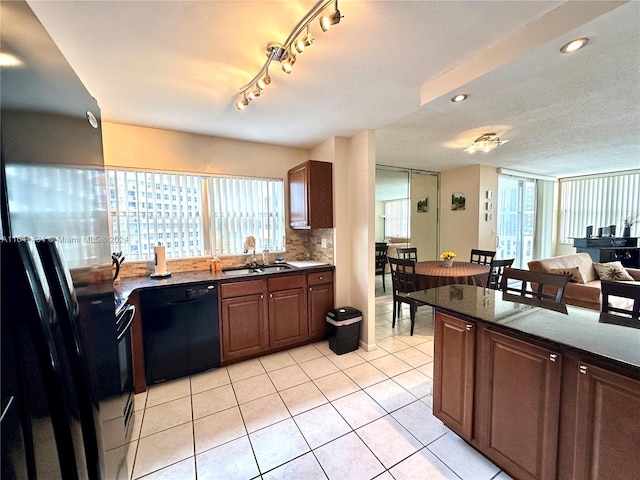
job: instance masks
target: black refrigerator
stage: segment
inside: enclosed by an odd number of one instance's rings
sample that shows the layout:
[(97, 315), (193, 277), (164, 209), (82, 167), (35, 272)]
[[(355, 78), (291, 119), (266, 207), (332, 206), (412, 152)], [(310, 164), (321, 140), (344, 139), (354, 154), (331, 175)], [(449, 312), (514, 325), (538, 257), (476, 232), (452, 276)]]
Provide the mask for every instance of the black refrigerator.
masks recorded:
[(134, 420), (130, 333), (133, 310), (116, 313), (111, 278), (111, 260), (100, 109), (26, 2), (1, 0), (0, 5), (0, 48), (6, 60), (0, 67), (1, 238), (0, 253), (2, 386), (1, 390), (2, 478), (31, 479), (127, 479), (127, 449)]

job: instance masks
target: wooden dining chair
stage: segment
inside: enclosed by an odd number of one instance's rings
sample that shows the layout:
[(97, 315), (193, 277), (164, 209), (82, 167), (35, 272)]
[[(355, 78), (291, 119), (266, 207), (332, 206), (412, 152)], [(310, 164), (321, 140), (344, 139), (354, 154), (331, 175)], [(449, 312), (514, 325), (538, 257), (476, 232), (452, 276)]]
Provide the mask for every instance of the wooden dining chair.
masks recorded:
[(398, 259), (389, 257), (388, 260), (391, 270), (392, 283), (393, 289), (393, 304), (392, 327), (395, 327), (396, 319), (400, 314), (402, 303), (408, 304), (410, 309), (411, 328), (410, 335), (413, 335), (415, 322), (416, 310), (418, 305), (416, 301), (407, 297), (407, 293), (413, 292), (417, 290), (417, 279), (415, 271), (415, 261), (407, 259)]
[[(626, 324), (640, 329), (640, 285), (631, 283), (614, 281), (609, 281), (601, 280), (601, 287), (602, 295), (601, 322), (603, 318), (612, 317), (617, 317), (615, 322), (606, 322), (609, 323)], [(617, 297), (627, 300), (626, 305), (622, 304), (619, 306), (616, 301), (616, 306), (611, 305), (610, 297)], [(624, 323), (623, 320), (629, 321)]]
[(502, 285), (502, 279), (505, 268), (511, 267), (515, 259), (509, 259), (499, 260), (493, 259), (490, 263), (490, 269), (486, 287), (492, 289), (496, 290), (500, 290)]
[(476, 249), (472, 249), (470, 257), (470, 263), (475, 263), (480, 264), (489, 265), (495, 256), (496, 255), (495, 251), (482, 250)]
[(503, 274), (501, 286), (503, 293), (503, 299), (510, 301), (532, 305), (567, 313), (566, 305), (562, 302), (566, 285), (569, 279), (569, 275), (564, 275), (541, 272), (534, 272), (525, 270), (510, 268), (505, 268)]
[(387, 293), (386, 292), (385, 277), (385, 272), (387, 264), (387, 259), (388, 245), (383, 242), (375, 242), (375, 275), (382, 275), (382, 280), (383, 292)]
[(413, 260), (413, 261), (417, 262), (417, 247), (408, 247), (406, 248), (397, 248), (397, 252), (398, 258), (405, 259)]

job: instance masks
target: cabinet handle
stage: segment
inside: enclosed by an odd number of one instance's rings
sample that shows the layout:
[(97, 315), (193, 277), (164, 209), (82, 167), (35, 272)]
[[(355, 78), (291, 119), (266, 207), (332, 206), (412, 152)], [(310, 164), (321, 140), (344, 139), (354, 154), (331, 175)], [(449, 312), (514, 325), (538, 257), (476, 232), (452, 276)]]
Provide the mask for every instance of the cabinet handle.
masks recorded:
[(273, 298), (273, 295), (271, 294), (269, 294), (269, 298)]
[(582, 374), (586, 374), (588, 371), (588, 367), (584, 365), (580, 365), (579, 368), (579, 372)]
[(556, 362), (557, 358), (557, 354), (552, 353), (550, 354), (549, 355), (549, 360), (552, 362)]
[(323, 277), (321, 276), (320, 275), (319, 280), (323, 280)]
[(312, 291), (312, 287), (310, 287), (309, 289), (310, 293)]
[(264, 296), (262, 293), (260, 297), (262, 300), (264, 297)]
[(472, 329), (473, 325), (471, 324), (466, 324), (466, 330), (469, 331)]

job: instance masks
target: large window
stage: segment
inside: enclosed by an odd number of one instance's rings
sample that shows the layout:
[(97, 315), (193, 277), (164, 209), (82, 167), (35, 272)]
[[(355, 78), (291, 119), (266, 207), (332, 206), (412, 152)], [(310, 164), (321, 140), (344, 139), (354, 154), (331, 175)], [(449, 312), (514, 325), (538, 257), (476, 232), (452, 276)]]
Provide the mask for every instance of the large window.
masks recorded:
[(613, 225), (617, 226), (616, 235), (621, 237), (623, 228), (623, 219), (640, 212), (640, 172), (633, 173), (561, 179), (560, 243), (572, 243), (574, 237), (585, 238), (587, 226), (593, 226), (593, 235), (597, 234), (598, 228)]
[(409, 208), (409, 199), (398, 199), (398, 200), (385, 201), (385, 237), (403, 237), (410, 238)]
[(282, 250), (284, 246), (284, 189), (283, 180), (222, 177), (136, 171), (108, 170), (109, 209), (113, 251), (121, 251), (129, 260), (149, 260), (153, 254), (153, 247), (159, 243), (165, 245), (168, 258), (181, 258), (216, 254), (225, 255), (242, 253), (243, 238), (250, 235), (256, 237), (256, 249)]

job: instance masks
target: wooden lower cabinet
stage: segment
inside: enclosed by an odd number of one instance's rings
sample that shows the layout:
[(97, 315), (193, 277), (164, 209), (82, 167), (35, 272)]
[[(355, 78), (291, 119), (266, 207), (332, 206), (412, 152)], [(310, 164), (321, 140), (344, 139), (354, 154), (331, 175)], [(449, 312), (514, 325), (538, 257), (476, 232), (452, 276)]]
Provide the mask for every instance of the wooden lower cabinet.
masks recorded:
[(534, 343), (494, 329), (489, 325), (460, 318), (435, 310), (433, 414), (515, 479), (640, 480), (640, 380), (633, 372), (626, 377), (621, 370), (613, 371), (606, 361), (585, 362), (581, 355), (541, 340)]
[(640, 381), (635, 380), (586, 363), (579, 365), (576, 425), (574, 467), (573, 478), (578, 480), (597, 479), (634, 480), (640, 479)]
[(325, 272), (312, 273), (307, 275), (308, 293), (307, 291), (308, 308), (309, 339), (312, 341), (318, 341), (327, 337), (327, 331), (326, 313), (334, 308), (334, 296), (333, 271), (323, 271)]
[(262, 352), (269, 347), (269, 336), (267, 320), (265, 314), (264, 285), (263, 280), (250, 281), (222, 284), (220, 288), (220, 314), (221, 344), (221, 361), (225, 362), (251, 356)]
[(299, 275), (270, 278), (268, 282), (269, 297), (268, 306), (269, 328), (269, 348), (275, 348), (283, 347), (306, 341), (309, 336), (304, 289), (304, 275)]
[(490, 330), (483, 330), (481, 337), (481, 360), (478, 374), (479, 382), (477, 401), (480, 427), (477, 435), (481, 451), (518, 479), (555, 479), (556, 473), (561, 385), (562, 372), (561, 354)]
[(434, 367), (434, 382), (433, 411), (434, 415), (445, 423), (455, 432), (467, 441), (472, 440), (474, 384), (475, 360), (475, 337), (476, 331), (475, 324), (437, 311), (435, 318), (435, 332), (434, 355), (438, 359)]

